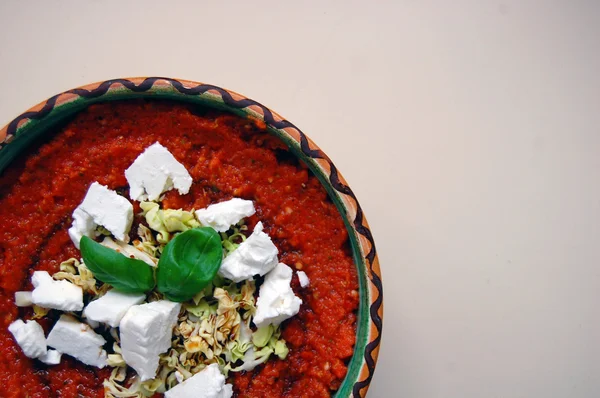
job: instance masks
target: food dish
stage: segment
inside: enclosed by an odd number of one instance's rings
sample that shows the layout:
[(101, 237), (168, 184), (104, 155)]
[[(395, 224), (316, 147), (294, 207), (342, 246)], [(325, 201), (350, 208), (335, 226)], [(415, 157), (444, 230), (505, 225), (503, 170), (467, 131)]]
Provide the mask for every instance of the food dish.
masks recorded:
[[(323, 396), (323, 388), (332, 388), (339, 391), (338, 396), (353, 394), (359, 396), (364, 394), (372, 373), (378, 347), (381, 310), (380, 281), (377, 272), (376, 258), (370, 235), (359, 208), (349, 206), (349, 199), (353, 198), (350, 190), (346, 189), (332, 165), (302, 134), (298, 136), (299, 149), (306, 149), (314, 155), (318, 155), (316, 163), (311, 163), (311, 157), (299, 156), (323, 180), (323, 163), (327, 163), (330, 185), (333, 178), (338, 187), (345, 190), (345, 197), (338, 194), (332, 197), (335, 203), (327, 202), (325, 192), (316, 177), (309, 177), (308, 169), (287, 153), (288, 149), (297, 150), (290, 139), (291, 124), (288, 127), (287, 136), (273, 136), (263, 131), (264, 127), (272, 128), (272, 124), (285, 123), (271, 112), (253, 102), (247, 102), (248, 113), (256, 121), (252, 123), (232, 116), (220, 115), (216, 117), (196, 114), (198, 108), (185, 105), (162, 104), (155, 102), (138, 102), (126, 104), (104, 104), (91, 107), (79, 115), (52, 141), (47, 144), (19, 170), (26, 170), (20, 175), (18, 166), (9, 168), (2, 184), (6, 187), (11, 178), (39, 182), (47, 187), (44, 191), (52, 191), (51, 205), (71, 210), (80, 202), (91, 181), (88, 169), (96, 171), (96, 179), (112, 187), (121, 189), (125, 186), (123, 172), (135, 159), (141, 151), (151, 145), (155, 138), (167, 138), (154, 136), (161, 129), (170, 132), (167, 142), (162, 142), (178, 158), (184, 163), (189, 160), (186, 151), (196, 151), (200, 148), (218, 148), (214, 153), (193, 152), (198, 162), (186, 165), (196, 180), (204, 180), (195, 188), (193, 184), (191, 195), (167, 192), (162, 203), (165, 208), (202, 208), (209, 204), (233, 196), (251, 197), (262, 203), (257, 203), (258, 215), (270, 224), (270, 232), (280, 246), (286, 244), (291, 247), (280, 248), (287, 263), (295, 264), (296, 268), (302, 267), (303, 257), (298, 259), (298, 252), (310, 258), (304, 268), (311, 279), (315, 276), (311, 289), (314, 297), (308, 297), (307, 301), (312, 301), (309, 309), (314, 313), (320, 304), (324, 308), (318, 315), (332, 318), (325, 322), (325, 318), (320, 318), (321, 324), (310, 327), (309, 316), (300, 323), (298, 333), (294, 334), (293, 320), (288, 323), (283, 333), (287, 338), (289, 343), (295, 344), (296, 350), (292, 350), (292, 355), (300, 353), (299, 346), (308, 345), (320, 337), (314, 337), (308, 342), (304, 341), (306, 329), (317, 331), (316, 326), (321, 327), (320, 338), (327, 339), (331, 348), (334, 331), (338, 333), (335, 346), (350, 352), (329, 358), (323, 357), (326, 345), (322, 342), (313, 347), (313, 361), (308, 360), (307, 355), (298, 361), (291, 361), (298, 365), (297, 374), (303, 373), (310, 369), (313, 373), (310, 378), (294, 378), (288, 375), (282, 380), (275, 382), (275, 389), (264, 389), (274, 381), (272, 377), (280, 374), (287, 365), (271, 365), (284, 362), (269, 362), (263, 369), (262, 374), (269, 373), (264, 371), (270, 364), (274, 373), (271, 372), (271, 380), (248, 374), (235, 378), (234, 387), (251, 395), (282, 393), (286, 391), (295, 396), (300, 395), (299, 391), (315, 391), (318, 396)], [(77, 255), (77, 250), (69, 244), (65, 228), (57, 228), (61, 223), (55, 221), (65, 219), (59, 210), (53, 211), (41, 211), (47, 219), (55, 218), (54, 223), (28, 223), (40, 228), (53, 226), (54, 230), (50, 241), (55, 238), (55, 243), (44, 243), (44, 250), (39, 251), (44, 258), (37, 264), (40, 268), (56, 266), (57, 259), (47, 255), (47, 247), (56, 245), (53, 255)], [(194, 125), (201, 122), (225, 126), (235, 126), (239, 133), (237, 137), (219, 135), (208, 142), (199, 142), (201, 135), (186, 136), (185, 131), (194, 131)], [(193, 91), (189, 82), (184, 83), (165, 79), (141, 79), (133, 83), (137, 90), (143, 88), (147, 91), (173, 95), (170, 90), (179, 86), (185, 91)], [(339, 333), (344, 324), (354, 325), (353, 315), (353, 305), (359, 307), (359, 318), (355, 353), (350, 364), (350, 371), (346, 379), (349, 383), (339, 384), (346, 372), (343, 360), (352, 356), (352, 344), (354, 340), (354, 333)], [(339, 277), (341, 292), (336, 292), (334, 286), (332, 295), (325, 288), (319, 291), (319, 282), (329, 282), (329, 291), (334, 284), (331, 279), (317, 277), (318, 273), (326, 270)], [(52, 172), (53, 169), (62, 168), (71, 173), (69, 181), (44, 181), (44, 172)], [(98, 84), (96, 90), (107, 88), (108, 92), (117, 85), (115, 92), (125, 97), (130, 90), (118, 90), (118, 86), (127, 84), (116, 82)], [(345, 216), (355, 221), (351, 224), (344, 225), (335, 208), (335, 204), (345, 210)], [(303, 225), (312, 226), (310, 230), (297, 229), (301, 223), (293, 217), (312, 218), (312, 222)], [(265, 127), (264, 120), (257, 118), (255, 113), (257, 108), (262, 110), (271, 119)], [(307, 242), (323, 242), (314, 249), (315, 256), (310, 259), (311, 248), (301, 246)], [(91, 120), (103, 126), (102, 133), (85, 131), (92, 125)], [(224, 91), (220, 92), (222, 99), (225, 93), (234, 101), (245, 103), (243, 98), (233, 98), (237, 95)], [(344, 308), (350, 306), (346, 311), (342, 311), (342, 318), (335, 318), (333, 308)], [(8, 289), (12, 279), (3, 276), (3, 288)], [(152, 126), (142, 133), (135, 126), (136, 122), (143, 126)], [(16, 144), (23, 145), (27, 140), (17, 138), (7, 149)], [(324, 255), (327, 261), (319, 266), (312, 266), (319, 263), (319, 255)], [(319, 364), (325, 364), (324, 369), (318, 374), (314, 373)], [(66, 185), (70, 190), (81, 193), (64, 195)], [(310, 194), (295, 196), (294, 192), (307, 190)], [(346, 240), (346, 231), (350, 232), (348, 244), (344, 250), (343, 244)], [(32, 197), (34, 189), (22, 188)], [(331, 267), (336, 264), (346, 264), (338, 270)], [(194, 97), (199, 102), (206, 102), (208, 98)], [(352, 253), (357, 261), (358, 269), (352, 263)], [(367, 267), (360, 267), (365, 258), (369, 263)], [(61, 152), (64, 157), (61, 164), (57, 160)], [(285, 196), (274, 194), (279, 190), (286, 192)], [(171, 135), (172, 129), (185, 133)], [(365, 304), (372, 311), (367, 315), (365, 311)], [(319, 380), (318, 383), (303, 384), (307, 381)], [(278, 186), (269, 193), (266, 187)], [(335, 303), (335, 297), (342, 297), (341, 302)], [(286, 175), (272, 175), (274, 170)], [(356, 290), (358, 282), (362, 284), (360, 291)], [(250, 224), (258, 224), (258, 220), (252, 219)], [(97, 378), (105, 376), (93, 371)], [(285, 230), (288, 224), (297, 227)], [(5, 212), (6, 223), (11, 216)], [(33, 175), (28, 175), (27, 170), (34, 170)], [(66, 109), (62, 109), (62, 116), (67, 115)], [(249, 162), (248, 166), (238, 167), (245, 162)], [(315, 210), (319, 205), (324, 206), (320, 211)], [(370, 326), (374, 327), (376, 334), (372, 330), (366, 330)], [(222, 105), (215, 101), (213, 108)], [(314, 359), (314, 354), (318, 352), (321, 356)], [(337, 239), (337, 243), (330, 246), (332, 240)], [(304, 201), (301, 206), (293, 201)], [(205, 90), (223, 90), (211, 87)], [(76, 100), (63, 105), (76, 104)], [(345, 322), (341, 319), (346, 316), (350, 317)], [(83, 153), (87, 150), (86, 156), (77, 156)], [(315, 165), (319, 165), (322, 169), (314, 169)], [(305, 234), (313, 234), (310, 240)], [(298, 285), (297, 277), (292, 284)], [(20, 198), (28, 196), (21, 192)], [(10, 157), (1, 157), (4, 162)], [(22, 128), (21, 135), (28, 130)], [(61, 97), (55, 97), (55, 104)], [(11, 126), (18, 126), (19, 120)], [(116, 238), (118, 233), (111, 231)], [(32, 203), (25, 200), (27, 206)], [(204, 140), (211, 135), (204, 135)], [(339, 200), (346, 199), (346, 204)], [(39, 123), (44, 123), (43, 117)], [(39, 168), (43, 163), (45, 168)], [(9, 220), (14, 223), (19, 220)], [(196, 89), (202, 85), (195, 85)], [(366, 341), (372, 337), (373, 341)], [(107, 139), (112, 134), (112, 139)], [(318, 239), (313, 239), (319, 234)], [(208, 181), (213, 177), (214, 181)], [(79, 146), (79, 150), (74, 149)]]

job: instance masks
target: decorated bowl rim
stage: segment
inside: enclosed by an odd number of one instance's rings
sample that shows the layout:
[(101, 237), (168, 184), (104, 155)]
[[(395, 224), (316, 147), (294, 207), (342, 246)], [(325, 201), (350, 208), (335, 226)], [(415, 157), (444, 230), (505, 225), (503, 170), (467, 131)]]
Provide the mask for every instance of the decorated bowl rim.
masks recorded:
[(53, 96), (22, 113), (0, 130), (0, 173), (36, 138), (50, 127), (67, 117), (95, 103), (108, 101), (141, 98), (155, 98), (189, 102), (223, 110), (264, 123), (269, 131), (284, 141), (291, 151), (307, 165), (319, 179), (338, 208), (348, 231), (359, 279), (359, 304), (356, 343), (353, 356), (348, 366), (348, 372), (335, 397), (365, 397), (374, 373), (381, 342), (383, 311), (383, 290), (380, 267), (371, 230), (355, 195), (329, 157), (301, 130), (272, 110), (257, 102), (233, 91), (216, 86), (187, 80), (162, 77), (132, 77), (101, 81), (69, 90)]

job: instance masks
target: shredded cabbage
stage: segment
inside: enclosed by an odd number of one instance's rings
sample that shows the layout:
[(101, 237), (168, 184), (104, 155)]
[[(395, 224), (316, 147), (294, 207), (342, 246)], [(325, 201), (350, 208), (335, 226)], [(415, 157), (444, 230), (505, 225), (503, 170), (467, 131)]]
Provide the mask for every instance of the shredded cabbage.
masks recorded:
[(100, 293), (96, 286), (96, 280), (94, 277), (92, 272), (87, 268), (83, 262), (81, 262), (74, 258), (70, 258), (60, 264), (60, 271), (53, 274), (53, 278), (57, 280), (66, 280), (82, 288), (84, 292), (95, 295), (99, 295)]
[(241, 222), (231, 228), (231, 233), (224, 232), (220, 233), (223, 247), (224, 249), (224, 257), (228, 256), (232, 252), (237, 249), (242, 242), (246, 240), (246, 236), (241, 231), (247, 231), (247, 227), (242, 220)]
[(106, 236), (111, 236), (111, 232), (109, 231), (104, 227), (100, 225), (96, 228), (97, 233)]
[(121, 354), (108, 354), (107, 359), (107, 364), (112, 367), (117, 367), (126, 366), (126, 364)]
[(49, 310), (49, 309), (44, 308), (34, 304), (33, 307), (34, 315), (33, 313), (32, 319), (39, 319), (44, 317), (48, 314)]
[(156, 258), (159, 252), (158, 249), (158, 245), (150, 229), (146, 226), (142, 224), (139, 224), (137, 233), (140, 238), (140, 240), (135, 239), (132, 243), (134, 247), (152, 257)]
[(267, 325), (257, 329), (252, 336), (252, 343), (257, 347), (261, 348), (267, 346), (273, 335), (274, 329), (273, 325)]
[(185, 211), (181, 209), (176, 210), (172, 209), (162, 210), (162, 215), (163, 223), (167, 231), (172, 232), (184, 232), (192, 228), (196, 228), (201, 226), (199, 222), (195, 218), (193, 212)]
[(130, 386), (126, 387), (120, 384), (124, 382), (126, 378), (126, 367), (115, 367), (112, 371), (110, 377), (103, 382), (103, 385), (105, 389), (105, 398), (144, 398), (145, 396), (141, 393), (139, 380), (136, 376)]
[(202, 226), (195, 218), (193, 211), (185, 211), (181, 209), (176, 210), (172, 209), (161, 209), (159, 204), (152, 202), (141, 202), (139, 206), (143, 209), (142, 215), (144, 216), (149, 227), (157, 233), (156, 239), (160, 245), (165, 245), (171, 238), (171, 233), (182, 232)]

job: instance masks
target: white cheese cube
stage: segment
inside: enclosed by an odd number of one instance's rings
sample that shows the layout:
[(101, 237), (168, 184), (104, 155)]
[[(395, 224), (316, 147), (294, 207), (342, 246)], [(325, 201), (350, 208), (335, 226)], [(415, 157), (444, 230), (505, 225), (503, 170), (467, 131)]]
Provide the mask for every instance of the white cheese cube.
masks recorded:
[(56, 281), (45, 271), (35, 271), (31, 279), (34, 289), (32, 293), (32, 303), (44, 308), (55, 309), (66, 311), (80, 311), (83, 307), (83, 292), (81, 287), (77, 286), (66, 280)]
[(30, 358), (37, 358), (46, 354), (47, 352), (46, 339), (41, 325), (33, 320), (28, 320), (26, 323), (19, 319), (9, 325), (8, 329), (14, 337), (17, 343), (21, 348), (25, 355)]
[(308, 277), (305, 272), (301, 271), (297, 271), (297, 275), (299, 280), (299, 282), (302, 288), (305, 288), (309, 286), (310, 285), (310, 281)]
[(47, 271), (36, 271), (32, 274), (31, 281), (31, 282), (34, 288), (36, 288), (41, 285), (44, 284), (50, 283), (54, 281)]
[(128, 242), (129, 238), (128, 234), (130, 230), (133, 218), (133, 206), (127, 199), (97, 182), (93, 182), (90, 186), (83, 201), (75, 210), (73, 214), (73, 222), (72, 226), (69, 230), (69, 234), (76, 247), (79, 248), (79, 242), (82, 236), (86, 236), (91, 237), (95, 236), (95, 228), (99, 225), (104, 227), (120, 241)]
[(161, 300), (145, 304), (132, 306), (127, 312), (120, 322), (120, 332), (122, 355), (126, 363), (134, 369), (143, 381), (154, 378), (159, 364), (159, 355), (170, 349), (173, 329), (177, 322), (181, 304), (165, 300)]
[(298, 313), (302, 300), (295, 296), (290, 284), (292, 276), (292, 269), (284, 263), (279, 263), (273, 270), (266, 275), (264, 282), (259, 291), (259, 297), (257, 301), (257, 309), (253, 321), (257, 327), (265, 326), (270, 324), (277, 325)]
[(90, 302), (84, 311), (84, 316), (89, 320), (95, 322), (99, 322), (107, 324), (112, 327), (118, 327), (121, 320), (130, 307), (142, 303), (146, 298), (145, 294), (127, 293), (121, 292), (115, 289), (110, 289), (105, 295), (94, 301)]
[(263, 230), (262, 222), (258, 222), (255, 227), (253, 233), (234, 251), (224, 258), (221, 266), (218, 272), (221, 276), (236, 282), (250, 279), (255, 275), (263, 276), (274, 268), (278, 262), (278, 249), (273, 243), (271, 239)]
[(102, 348), (106, 341), (102, 336), (94, 332), (89, 325), (79, 322), (74, 318), (68, 315), (62, 315), (49, 334), (47, 340), (47, 344), (57, 350), (58, 352), (72, 356), (85, 364), (102, 368), (106, 365), (107, 355), (106, 351)]
[(145, 262), (152, 267), (156, 267), (157, 261), (144, 252), (138, 249), (134, 246), (123, 242), (115, 241), (109, 237), (105, 237), (101, 243), (104, 246), (114, 250), (130, 258), (133, 258), (141, 260)]
[(192, 179), (186, 168), (180, 163), (175, 158), (164, 146), (156, 142), (139, 155), (130, 167), (125, 171), (125, 175), (130, 187), (130, 198), (139, 201), (145, 200), (154, 201), (158, 199), (162, 193), (170, 190), (174, 188), (181, 194), (187, 194), (192, 184)]
[(39, 357), (38, 359), (42, 362), (48, 365), (57, 365), (60, 363), (62, 355), (61, 353), (57, 351), (49, 348), (46, 354)]
[(205, 226), (209, 226), (219, 232), (226, 232), (231, 226), (236, 224), (244, 218), (255, 214), (255, 209), (252, 201), (238, 198), (233, 198), (233, 199), (215, 204), (213, 204), (204, 209), (196, 210), (195, 214), (198, 220)]
[(72, 226), (69, 228), (68, 233), (71, 239), (75, 246), (79, 249), (80, 240), (84, 236), (93, 237), (97, 235), (96, 231), (97, 225), (94, 221), (92, 216), (87, 213), (78, 206), (74, 211), (72, 216), (73, 220)]
[(33, 304), (32, 299), (32, 292), (28, 291), (19, 291), (15, 292), (15, 305), (19, 307), (27, 307), (32, 305)]
[(229, 398), (233, 395), (232, 384), (225, 384), (225, 377), (221, 373), (217, 364), (213, 363), (201, 371), (190, 378), (175, 386), (164, 394), (165, 398)]

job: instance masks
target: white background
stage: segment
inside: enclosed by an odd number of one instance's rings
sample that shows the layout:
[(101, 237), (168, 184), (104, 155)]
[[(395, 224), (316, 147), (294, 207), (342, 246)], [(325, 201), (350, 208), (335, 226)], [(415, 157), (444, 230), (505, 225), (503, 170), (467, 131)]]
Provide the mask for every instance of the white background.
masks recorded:
[(118, 77), (158, 75), (190, 79), (228, 87), (273, 108), (312, 137), (339, 167), (358, 196), (373, 229), (384, 275), (385, 303), (383, 347), (369, 397), (600, 397), (600, 1), (397, 1), (393, 2), (267, 1), (201, 1), (79, 1), (3, 1), (0, 6), (0, 125), (50, 95), (90, 82)]

